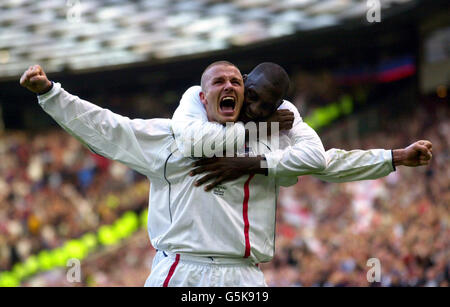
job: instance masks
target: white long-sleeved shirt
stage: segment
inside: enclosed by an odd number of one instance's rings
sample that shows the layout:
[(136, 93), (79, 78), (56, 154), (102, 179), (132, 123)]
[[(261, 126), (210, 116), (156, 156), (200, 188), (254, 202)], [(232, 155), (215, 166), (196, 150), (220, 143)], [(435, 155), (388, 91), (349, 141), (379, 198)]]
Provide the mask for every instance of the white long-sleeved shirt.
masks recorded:
[[(297, 183), (297, 176), (323, 171), (326, 166), (326, 161), (325, 150), (319, 137), (315, 131), (301, 120), (297, 110), (297, 116), (294, 121), (293, 127), (288, 131), (281, 131), (278, 140), (279, 148), (273, 148), (271, 144), (278, 144), (271, 141), (269, 144), (270, 152), (265, 154), (269, 177), (276, 177), (279, 183), (284, 186), (288, 186)], [(195, 138), (204, 144), (217, 143), (217, 140), (227, 140), (226, 145), (235, 144), (239, 147), (245, 137), (245, 131), (244, 126), (240, 123), (225, 128), (221, 124), (208, 122), (206, 111), (200, 100), (199, 95), (201, 88), (197, 85), (187, 90), (181, 100), (180, 105), (175, 112), (172, 119), (172, 126), (178, 147), (185, 156), (190, 156), (193, 151), (192, 144), (196, 144), (192, 136), (200, 134), (202, 136)], [(296, 108), (291, 104), (283, 103), (280, 108)], [(220, 154), (224, 147), (223, 145), (215, 147), (219, 150), (215, 154)], [(228, 134), (234, 136), (234, 142), (229, 142)], [(229, 129), (235, 130), (229, 134)], [(279, 149), (282, 145), (283, 149)]]
[(65, 91), (58, 82), (53, 87), (48, 93), (38, 96), (39, 104), (59, 125), (86, 145), (93, 151), (108, 158), (121, 162), (148, 177), (151, 182), (148, 221), (148, 231), (152, 245), (157, 249), (175, 253), (185, 253), (200, 256), (239, 258), (247, 258), (255, 263), (270, 261), (274, 253), (275, 215), (278, 189), (274, 178), (261, 175), (247, 176), (219, 186), (207, 193), (200, 187), (195, 187), (194, 183), (198, 176), (189, 176), (194, 159), (179, 154), (173, 135), (170, 119), (130, 119), (99, 107)]
[[(324, 152), (323, 146), (317, 133), (303, 121), (296, 107), (285, 99), (278, 109), (287, 109), (294, 113), (294, 119), (293, 128), (288, 131), (280, 131), (279, 149), (264, 155), (266, 156), (269, 176), (277, 177), (277, 182), (284, 187), (297, 183), (297, 176), (308, 174), (328, 182), (343, 182), (372, 179), (383, 177), (395, 170), (392, 163), (392, 154), (390, 150), (379, 149), (365, 150), (355, 150), (347, 151), (334, 148)], [(217, 149), (221, 151), (229, 144), (242, 144), (245, 134), (245, 129), (243, 123), (239, 123), (225, 127), (217, 122), (208, 122), (206, 111), (199, 97), (201, 86), (193, 86), (184, 93), (179, 106), (172, 117), (172, 126), (178, 147), (185, 156), (191, 156), (196, 142), (211, 143), (223, 140), (223, 144), (219, 143)], [(215, 154), (222, 154), (218, 150)], [(197, 136), (194, 141), (193, 134)], [(230, 136), (234, 138), (230, 142)], [(323, 158), (326, 162), (324, 166)]]

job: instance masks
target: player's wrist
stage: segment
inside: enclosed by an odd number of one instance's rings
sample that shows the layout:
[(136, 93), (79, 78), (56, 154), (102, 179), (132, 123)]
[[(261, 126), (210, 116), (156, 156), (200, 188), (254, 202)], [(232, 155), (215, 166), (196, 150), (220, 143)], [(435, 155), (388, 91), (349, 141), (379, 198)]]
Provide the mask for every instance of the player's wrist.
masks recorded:
[(396, 149), (392, 150), (392, 160), (394, 168), (398, 166), (403, 165), (405, 157), (404, 149)]
[(37, 93), (36, 93), (39, 97), (39, 95), (43, 95), (51, 91), (53, 87), (53, 81), (48, 81), (47, 86), (41, 91)]

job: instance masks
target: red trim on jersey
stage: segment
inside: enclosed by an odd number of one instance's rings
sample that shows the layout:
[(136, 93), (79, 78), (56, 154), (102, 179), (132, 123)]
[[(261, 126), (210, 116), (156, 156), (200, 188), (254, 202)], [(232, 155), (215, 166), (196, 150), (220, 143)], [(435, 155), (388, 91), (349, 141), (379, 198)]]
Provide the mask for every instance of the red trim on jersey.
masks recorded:
[(170, 280), (173, 275), (176, 268), (179, 262), (180, 256), (179, 254), (176, 254), (175, 260), (171, 267), (170, 268), (168, 275), (165, 280), (163, 286), (164, 287), (168, 287), (168, 284)]
[(250, 255), (250, 248), (251, 250), (249, 235), (249, 226), (250, 228), (248, 217), (248, 210), (249, 190), (249, 184), (250, 180), (254, 177), (254, 174), (251, 174), (247, 180), (244, 185), (244, 190), (243, 211), (244, 227), (245, 245), (245, 251), (244, 258), (248, 258)]

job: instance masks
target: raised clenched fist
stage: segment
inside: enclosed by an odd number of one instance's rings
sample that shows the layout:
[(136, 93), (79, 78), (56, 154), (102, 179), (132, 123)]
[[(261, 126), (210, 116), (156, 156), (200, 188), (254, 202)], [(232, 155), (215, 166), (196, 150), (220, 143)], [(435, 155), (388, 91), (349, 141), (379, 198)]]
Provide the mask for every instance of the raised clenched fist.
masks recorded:
[(20, 79), (20, 85), (37, 94), (41, 94), (47, 92), (51, 88), (52, 84), (48, 79), (45, 73), (42, 68), (38, 65), (28, 67), (30, 68), (24, 72)]
[(402, 165), (412, 167), (420, 166), (425, 165), (429, 165), (432, 158), (432, 143), (427, 140), (422, 140), (415, 142), (403, 149), (393, 150), (394, 164), (397, 165)]

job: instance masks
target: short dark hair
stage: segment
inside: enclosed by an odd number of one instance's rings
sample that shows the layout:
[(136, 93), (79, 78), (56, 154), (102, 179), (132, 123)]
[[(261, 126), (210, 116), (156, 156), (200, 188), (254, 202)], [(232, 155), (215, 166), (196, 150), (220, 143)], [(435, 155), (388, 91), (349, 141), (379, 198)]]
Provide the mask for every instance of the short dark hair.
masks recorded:
[(232, 66), (239, 70), (239, 69), (237, 66), (230, 62), (225, 60), (220, 60), (222, 61), (218, 61), (214, 62), (206, 67), (203, 72), (201, 78), (201, 84), (202, 90), (204, 89), (205, 81), (204, 79), (207, 71), (208, 71), (215, 66), (222, 65), (228, 66)]
[(275, 63), (269, 62), (265, 62), (256, 66), (249, 74), (263, 74), (275, 88), (280, 88), (283, 98), (287, 95), (290, 85), (290, 79), (287, 73), (284, 68), (279, 65)]

